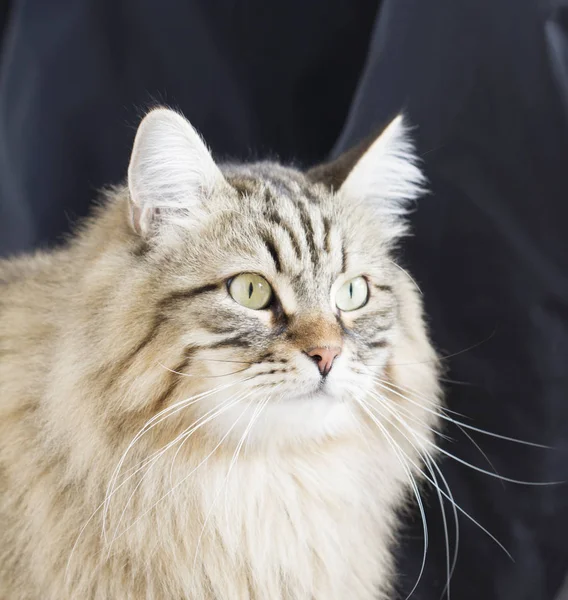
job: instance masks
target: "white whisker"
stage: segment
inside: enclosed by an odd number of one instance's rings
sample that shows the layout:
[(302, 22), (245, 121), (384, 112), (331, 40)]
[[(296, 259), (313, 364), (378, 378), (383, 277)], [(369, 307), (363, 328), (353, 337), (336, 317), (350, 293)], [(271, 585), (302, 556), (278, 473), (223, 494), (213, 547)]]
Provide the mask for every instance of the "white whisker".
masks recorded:
[[(487, 462), (492, 469), (495, 474), (500, 477), (500, 476), (496, 468), (485, 452), (469, 433), (460, 425), (456, 423), (456, 425), (472, 444), (481, 454)], [(504, 488), (505, 486), (504, 481), (501, 481)]]
[[(227, 410), (239, 403), (241, 398), (237, 396), (237, 398), (231, 398), (220, 405), (211, 409), (201, 417), (195, 421), (192, 425), (165, 446), (154, 459), (151, 465), (149, 465), (130, 495), (123, 509), (115, 529), (113, 540), (110, 544), (109, 551), (116, 536), (128, 508), (135, 494), (142, 484), (152, 468), (163, 454), (181, 440), (182, 445), (192, 434)], [(170, 469), (170, 482), (172, 479), (172, 472)], [(179, 451), (179, 447), (174, 459)]]
[(372, 412), (366, 402), (359, 398), (355, 398), (356, 401), (382, 432), (387, 442), (391, 447), (408, 477), (419, 507), (422, 519), (424, 539), (424, 546), (422, 562), (419, 574), (416, 582), (411, 591), (408, 595), (405, 600), (409, 599), (418, 586), (425, 569), (428, 546), (428, 529), (425, 510), (423, 504), (418, 486), (412, 473), (407, 463), (408, 457), (398, 446), (392, 437)]
[(430, 458), (426, 452), (426, 455), (421, 455), (424, 464), (430, 473), (435, 483), (435, 487), (440, 506), (441, 513), (444, 532), (444, 536), (446, 549), (446, 572), (447, 578), (444, 590), (445, 592), (447, 588), (447, 598), (450, 600), (450, 586), (451, 572), (450, 557), (450, 546), (448, 526), (445, 507), (444, 500), (439, 488), (438, 479), (435, 472), (432, 467)]
[[(439, 431), (433, 427), (427, 425), (422, 421), (413, 416), (410, 410), (400, 405), (396, 407), (403, 412), (406, 419), (418, 425), (422, 428), (424, 428), (431, 432), (435, 435), (449, 442), (453, 442), (454, 440), (448, 436)], [(369, 394), (381, 402), (385, 401), (387, 399), (379, 393), (369, 389), (368, 394)]]
[(414, 278), (409, 274), (410, 273), (391, 259), (386, 259), (398, 269), (405, 274), (414, 285), (421, 295), (423, 295), (423, 293), (421, 289)]
[[(202, 538), (216, 502), (221, 492), (225, 487), (227, 483), (233, 467), (238, 457), (241, 448), (246, 438), (258, 416), (264, 407), (271, 400), (269, 395), (266, 400), (258, 405), (255, 409), (241, 437), (238, 443), (230, 463), (227, 473), (221, 486), (217, 491), (207, 514), (198, 539), (193, 564), (193, 571), (195, 571), (198, 556)], [(248, 403), (246, 410), (250, 407), (251, 403)]]
[(140, 438), (157, 425), (164, 420), (177, 413), (187, 407), (217, 392), (222, 391), (230, 387), (246, 381), (251, 378), (247, 378), (242, 381), (229, 383), (223, 386), (219, 386), (196, 395), (167, 407), (155, 415), (142, 427), (129, 444), (122, 456), (110, 479), (104, 503), (102, 530), (105, 543), (108, 543), (106, 532), (106, 520), (109, 508), (110, 498), (125, 460), (131, 449)]
[[(108, 511), (108, 507), (110, 500), (115, 493), (119, 489), (124, 485), (146, 464), (152, 461), (154, 456), (161, 455), (161, 450), (157, 450), (152, 456), (146, 458), (140, 463), (128, 470), (136, 470), (131, 475), (126, 478), (116, 487), (114, 487), (119, 474), (121, 462), (113, 474), (106, 493), (105, 498), (96, 508), (81, 528), (79, 532), (72, 548), (66, 565), (65, 578), (67, 581), (72, 558), (82, 536), (89, 524), (103, 507)], [(180, 410), (186, 406), (190, 405), (204, 397), (204, 394), (201, 394), (175, 404), (172, 406), (175, 407), (181, 405)], [(168, 407), (150, 419), (138, 433), (142, 433), (147, 425), (166, 412), (172, 407)], [(102, 528), (105, 541), (107, 543), (106, 532), (106, 519), (104, 515)], [(131, 442), (127, 451), (130, 449), (136, 440), (136, 435), (135, 439)], [(217, 391), (222, 388), (216, 388), (210, 392)], [(122, 463), (126, 457), (126, 452), (122, 458)], [(113, 478), (116, 473), (116, 476), (113, 483)]]
[(224, 441), (228, 437), (239, 421), (242, 416), (247, 412), (250, 402), (243, 411), (209, 454), (181, 480), (171, 489), (157, 500), (154, 504), (141, 515), (130, 525), (118, 535), (116, 537), (113, 541), (115, 541), (124, 535), (141, 520), (144, 516), (150, 512), (161, 502), (170, 495), (177, 489), (203, 465), (207, 462), (210, 457), (214, 454)]
[[(172, 493), (184, 482), (203, 465), (218, 448), (230, 433), (238, 421), (238, 419), (229, 430), (228, 430), (220, 441), (210, 453), (189, 473), (166, 493), (162, 496), (148, 509), (141, 515), (135, 519), (133, 523), (127, 527), (118, 535), (118, 526), (116, 527), (113, 539), (110, 546), (127, 532), (147, 514), (153, 510), (157, 505)], [(234, 400), (229, 405), (225, 405), (207, 420), (209, 421), (218, 416), (233, 406), (239, 403), (240, 399)], [(124, 510), (121, 516), (121, 521), (124, 514)], [(128, 501), (131, 502), (132, 494)], [(110, 547), (109, 549), (109, 556), (110, 554)]]
[(494, 478), (507, 482), (520, 485), (537, 486), (542, 486), (559, 485), (566, 482), (559, 481), (555, 482), (533, 482), (518, 480), (514, 479), (491, 472), (476, 466), (445, 450), (429, 440), (420, 436), (424, 441), (433, 446), (436, 450), (454, 460), (474, 470)]
[(459, 520), (455, 501), (449, 485), (439, 466), (430, 458), (426, 458), (431, 465), (438, 473), (447, 490), (448, 494), (451, 499), (451, 503), (454, 517), (455, 529), (455, 538), (454, 553), (447, 580), (447, 582), (442, 592), (441, 597), (447, 591), (448, 600), (450, 599), (450, 582), (456, 567), (459, 549)]
[[(450, 581), (456, 566), (459, 544), (459, 521), (457, 511), (457, 507), (449, 485), (441, 470), (426, 449), (420, 450), (416, 446), (405, 433), (400, 430), (388, 417), (387, 421), (400, 432), (403, 436), (412, 446), (423, 461), (426, 467), (432, 476), (431, 482), (435, 488), (439, 499), (445, 535), (447, 564), (447, 581), (441, 595), (443, 596), (446, 591), (448, 600), (450, 597)], [(437, 471), (447, 490), (452, 507), (454, 518), (456, 539), (455, 543), (454, 554), (451, 565), (449, 553), (450, 552), (447, 520), (442, 495), (434, 469)], [(415, 430), (406, 423), (406, 420), (398, 416), (395, 409), (390, 407), (387, 399), (380, 396), (376, 397), (383, 402), (381, 406), (386, 409), (403, 425), (410, 435), (416, 438)]]
[[(378, 385), (404, 399), (430, 413), (445, 420), (482, 434), (499, 439), (524, 445), (544, 449), (552, 449), (551, 447), (537, 443), (521, 440), (487, 431), (459, 421), (437, 411), (430, 409), (393, 389), (391, 383), (382, 379), (375, 377), (375, 381)], [(419, 396), (417, 393), (410, 390), (414, 395)]]
[[(175, 461), (183, 446), (193, 432), (184, 435), (184, 438), (179, 445), (172, 459), (170, 467), (170, 482), (173, 488), (173, 473)], [(229, 409), (246, 399), (252, 395), (252, 391), (243, 394), (235, 399), (231, 399), (229, 406), (224, 405), (222, 412)], [(204, 425), (214, 418), (215, 418), (221, 413), (217, 413), (201, 424)], [(237, 400), (234, 402), (231, 400)]]
[[(472, 469), (479, 472), (494, 478), (511, 483), (522, 485), (537, 486), (559, 485), (566, 482), (533, 482), (518, 480), (514, 479), (491, 472), (476, 466), (443, 449), (430, 440), (419, 434), (415, 435), (420, 435), (421, 439), (443, 454)], [(406, 400), (423, 408), (423, 406), (400, 394), (392, 390), (390, 390)], [(450, 420), (456, 424), (458, 423), (454, 420)], [(460, 423), (463, 427), (465, 425)], [(386, 388), (386, 386), (381, 386)]]
[[(510, 553), (500, 541), (470, 515), (445, 492), (440, 489), (440, 491), (445, 498), (452, 503), (452, 505), (468, 519), (476, 525), (500, 547), (511, 560), (513, 559)], [(422, 476), (434, 486), (437, 484), (413, 461), (407, 457), (408, 460)], [(417, 435), (416, 431), (402, 421), (406, 428), (412, 432), (413, 438)], [(397, 415), (393, 415), (400, 421), (402, 420)], [(391, 425), (395, 426), (391, 421)]]
[(423, 395), (420, 391), (408, 386), (402, 386), (391, 381), (382, 379), (371, 371), (370, 373), (377, 382), (393, 387), (403, 392), (410, 393), (419, 398), (428, 404), (435, 407), (445, 413), (450, 413), (459, 417), (468, 419), (468, 416), (462, 413), (450, 409), (440, 404), (439, 400), (430, 398)]
[(223, 374), (215, 375), (196, 375), (188, 373), (184, 373), (170, 368), (158, 361), (159, 366), (172, 373), (180, 376), (189, 378), (193, 377), (198, 378), (217, 378), (229, 376), (244, 372), (250, 368), (250, 365), (244, 368), (238, 370)]

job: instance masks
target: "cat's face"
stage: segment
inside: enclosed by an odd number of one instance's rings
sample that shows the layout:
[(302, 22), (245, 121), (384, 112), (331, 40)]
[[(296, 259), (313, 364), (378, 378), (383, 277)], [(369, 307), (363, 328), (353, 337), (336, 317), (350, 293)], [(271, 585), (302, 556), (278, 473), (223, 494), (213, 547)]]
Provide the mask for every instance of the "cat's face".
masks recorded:
[(159, 110), (149, 114), (139, 132), (129, 173), (133, 226), (154, 248), (151, 260), (160, 292), (157, 309), (176, 334), (171, 343), (183, 359), (179, 367), (169, 367), (185, 378), (186, 396), (204, 394), (191, 411), (204, 420), (215, 414), (207, 427), (221, 435), (233, 433), (241, 437), (244, 432), (268, 439), (317, 436), (357, 426), (353, 410), (385, 370), (401, 335), (400, 313), (405, 291), (400, 287), (401, 274), (389, 255), (394, 241), (403, 232), (402, 201), (416, 194), (421, 177), (408, 155), (400, 122), (394, 123), (357, 164), (339, 190), (334, 191), (294, 170), (267, 163), (219, 170), (190, 126), (174, 113)]

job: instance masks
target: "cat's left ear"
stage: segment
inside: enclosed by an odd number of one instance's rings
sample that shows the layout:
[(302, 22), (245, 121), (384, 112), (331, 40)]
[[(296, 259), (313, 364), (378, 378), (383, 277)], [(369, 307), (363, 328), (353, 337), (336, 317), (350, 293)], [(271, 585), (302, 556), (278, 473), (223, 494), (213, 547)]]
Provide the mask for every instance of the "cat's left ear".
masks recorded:
[(404, 216), (408, 210), (410, 203), (424, 193), (425, 178), (417, 165), (418, 161), (405, 124), (403, 116), (399, 115), (372, 141), (367, 139), (331, 164), (313, 169), (306, 174), (313, 181), (320, 181), (332, 185), (340, 201), (353, 205), (364, 203), (374, 211), (385, 225), (384, 230), (389, 236), (394, 238), (404, 234), (406, 227)]
[(157, 108), (148, 113), (139, 126), (135, 139), (128, 171), (128, 184), (130, 195), (131, 222), (134, 229), (140, 234), (147, 237), (166, 229), (171, 230), (179, 226), (190, 226), (204, 217), (208, 198), (216, 187), (228, 185), (199, 134), (183, 116), (169, 109)]

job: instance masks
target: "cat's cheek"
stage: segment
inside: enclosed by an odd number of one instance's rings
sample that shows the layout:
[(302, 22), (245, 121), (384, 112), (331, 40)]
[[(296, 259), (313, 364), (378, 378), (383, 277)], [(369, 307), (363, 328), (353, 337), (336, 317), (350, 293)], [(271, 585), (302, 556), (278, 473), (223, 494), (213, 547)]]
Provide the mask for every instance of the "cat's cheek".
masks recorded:
[(273, 316), (271, 310), (254, 310), (248, 309), (249, 312), (246, 315), (249, 320), (253, 318), (258, 321), (258, 325), (264, 333), (272, 330), (273, 326)]

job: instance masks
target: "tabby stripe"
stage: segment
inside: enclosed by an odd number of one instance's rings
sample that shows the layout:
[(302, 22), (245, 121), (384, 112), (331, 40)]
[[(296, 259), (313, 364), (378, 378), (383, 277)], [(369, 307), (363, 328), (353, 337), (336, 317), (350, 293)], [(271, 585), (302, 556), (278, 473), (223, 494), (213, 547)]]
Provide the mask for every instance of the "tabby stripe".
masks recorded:
[(342, 261), (341, 273), (345, 273), (347, 270), (347, 254), (346, 250), (345, 243), (346, 242), (342, 241), (341, 250), (341, 263)]
[(331, 223), (329, 218), (323, 216), (324, 236), (324, 248), (328, 255), (331, 251), (330, 233), (331, 227)]
[(393, 289), (391, 286), (382, 284), (373, 284), (376, 289), (383, 292), (390, 293), (392, 294), (393, 293)]
[(240, 197), (246, 197), (249, 195), (253, 194), (258, 186), (255, 180), (250, 178), (242, 177), (233, 177), (228, 179), (229, 183), (236, 189)]
[(299, 241), (291, 227), (289, 225), (282, 221), (281, 217), (275, 212), (272, 212), (268, 217), (272, 223), (278, 227), (284, 232), (288, 235), (291, 244), (296, 255), (298, 260), (301, 260), (302, 254), (301, 246)]
[(282, 266), (280, 258), (274, 243), (272, 239), (271, 240), (265, 232), (262, 236), (262, 239), (265, 245), (273, 260), (277, 272), (282, 272)]
[(275, 206), (275, 200), (273, 196), (271, 194), (268, 188), (265, 188), (264, 193), (265, 202), (267, 206), (271, 206), (273, 209)]
[[(167, 318), (161, 314), (157, 314), (154, 318), (151, 326), (148, 332), (141, 341), (137, 344), (135, 348), (117, 362), (107, 365), (99, 371), (97, 377), (106, 378), (107, 382), (104, 390), (109, 390), (113, 383), (119, 380), (120, 376), (130, 367), (136, 356), (148, 346), (158, 336), (161, 326), (166, 322)], [(111, 371), (109, 375), (109, 367)]]
[[(271, 351), (267, 351), (261, 355), (257, 359), (259, 363), (262, 362), (275, 362), (274, 355), (275, 354)], [(287, 362), (284, 360), (280, 361), (283, 362)]]
[(208, 284), (200, 287), (187, 290), (178, 290), (173, 292), (161, 299), (158, 303), (158, 308), (162, 310), (169, 308), (171, 305), (181, 301), (186, 301), (194, 298), (202, 294), (218, 290), (220, 284), (216, 283), (217, 284)]
[(393, 328), (394, 320), (384, 325), (378, 325), (376, 321), (376, 317), (369, 316), (369, 318), (361, 319), (356, 320), (353, 325), (360, 332), (364, 330), (365, 333), (372, 334), (376, 332), (385, 332), (389, 331)]
[(211, 333), (218, 334), (225, 334), (234, 333), (235, 329), (241, 324), (235, 319), (235, 324), (230, 324), (220, 325), (212, 323), (204, 323), (200, 324), (201, 327)]
[(345, 326), (345, 324), (343, 320), (339, 314), (335, 314), (336, 321), (337, 321), (341, 329), (343, 334), (347, 337), (351, 337), (352, 338), (356, 337), (355, 333), (349, 328)]
[(302, 191), (304, 196), (311, 202), (314, 203), (319, 203), (319, 199), (317, 195), (315, 194), (311, 188), (307, 187), (303, 187)]
[(300, 214), (300, 219), (304, 228), (306, 231), (306, 242), (307, 242), (313, 264), (316, 265), (319, 263), (319, 254), (315, 242), (315, 235), (313, 225), (308, 211), (306, 207), (303, 203), (300, 202), (296, 204)]
[(285, 312), (280, 302), (276, 301), (273, 305), (272, 310), (272, 324), (275, 329), (273, 332), (273, 336), (277, 337), (284, 333), (289, 322), (289, 317)]
[(150, 249), (150, 244), (145, 240), (139, 240), (132, 248), (131, 252), (135, 257), (140, 258), (144, 256), (149, 253)]
[(393, 324), (392, 322), (384, 326), (379, 326), (374, 323), (372, 324), (373, 330), (377, 332), (384, 332), (389, 331), (393, 328)]
[(387, 346), (388, 345), (388, 341), (386, 339), (383, 339), (372, 342), (368, 344), (370, 348), (383, 348)]
[(287, 180), (276, 177), (270, 177), (270, 183), (277, 193), (277, 194), (286, 195), (292, 198), (295, 194), (295, 189), (291, 186)]
[(172, 371), (168, 370), (167, 371), (170, 380), (166, 388), (155, 401), (153, 411), (158, 412), (165, 407), (166, 402), (173, 394), (183, 378), (184, 377), (183, 372), (190, 362), (190, 358), (186, 357), (185, 359), (172, 369)]
[[(112, 372), (107, 389), (111, 386), (114, 381), (118, 380), (121, 374), (128, 369), (138, 354), (144, 350), (158, 336), (161, 326), (167, 321), (167, 317), (163, 314), (173, 303), (190, 299), (198, 295), (218, 289), (218, 284), (209, 284), (204, 286), (190, 290), (177, 291), (170, 294), (158, 302), (157, 307), (158, 309), (148, 332), (140, 342), (131, 351), (118, 361), (111, 365)], [(108, 366), (103, 369), (108, 378)]]
[(219, 341), (206, 345), (200, 346), (201, 349), (205, 348), (210, 349), (214, 349), (226, 347), (250, 347), (251, 343), (248, 341), (241, 338), (243, 337), (234, 337)]

